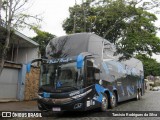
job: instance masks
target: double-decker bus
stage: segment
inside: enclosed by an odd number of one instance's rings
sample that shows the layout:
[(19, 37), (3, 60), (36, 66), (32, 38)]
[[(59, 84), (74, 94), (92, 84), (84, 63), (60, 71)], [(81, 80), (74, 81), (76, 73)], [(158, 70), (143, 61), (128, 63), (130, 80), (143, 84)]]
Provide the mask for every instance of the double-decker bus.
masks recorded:
[[(107, 111), (108, 108), (114, 108), (117, 104), (119, 102), (135, 98), (139, 101), (144, 93), (144, 80), (143, 67), (142, 62), (137, 59), (133, 58), (126, 60), (119, 61), (119, 57), (122, 55), (113, 56), (116, 49), (113, 44), (102, 38), (94, 34), (90, 33), (79, 33), (60, 37), (52, 39), (48, 44), (46, 48), (46, 59), (39, 59), (41, 62), (41, 68), (40, 81), (38, 95), (38, 108), (42, 111), (52, 111), (56, 112), (69, 111), (84, 111), (99, 108), (103, 111)], [(30, 64), (27, 65), (30, 66)]]

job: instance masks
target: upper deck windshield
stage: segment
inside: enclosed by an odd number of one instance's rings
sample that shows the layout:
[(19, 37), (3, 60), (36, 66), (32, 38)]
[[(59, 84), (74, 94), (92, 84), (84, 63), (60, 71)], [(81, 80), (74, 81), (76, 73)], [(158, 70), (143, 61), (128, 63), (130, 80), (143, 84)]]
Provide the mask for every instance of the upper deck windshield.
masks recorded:
[(56, 90), (73, 89), (78, 89), (83, 86), (83, 81), (76, 67), (76, 63), (74, 62), (70, 63), (62, 64), (53, 63), (55, 64), (43, 64), (41, 68), (41, 81), (40, 85), (42, 86), (46, 86), (54, 88)]

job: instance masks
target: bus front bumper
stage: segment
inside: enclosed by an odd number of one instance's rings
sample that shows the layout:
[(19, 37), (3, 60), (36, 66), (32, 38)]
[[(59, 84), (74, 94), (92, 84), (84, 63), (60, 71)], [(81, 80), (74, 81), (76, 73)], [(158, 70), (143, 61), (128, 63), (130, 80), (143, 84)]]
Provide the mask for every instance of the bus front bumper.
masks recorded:
[(84, 103), (85, 99), (84, 101), (85, 98), (73, 99), (70, 101), (66, 102), (60, 101), (62, 102), (58, 102), (54, 99), (49, 98), (47, 99), (39, 99), (37, 100), (38, 104), (38, 106), (39, 110), (44, 111), (51, 111), (56, 112), (71, 111), (84, 111), (85, 109), (85, 101)]

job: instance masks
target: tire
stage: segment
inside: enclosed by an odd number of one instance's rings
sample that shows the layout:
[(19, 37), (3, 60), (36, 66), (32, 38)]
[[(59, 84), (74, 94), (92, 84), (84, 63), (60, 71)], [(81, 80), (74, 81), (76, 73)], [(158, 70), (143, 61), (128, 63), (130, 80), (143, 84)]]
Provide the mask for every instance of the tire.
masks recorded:
[(101, 106), (101, 111), (103, 112), (107, 111), (108, 107), (108, 97), (105, 93), (105, 95), (103, 95)]
[(141, 91), (139, 90), (137, 90), (136, 96), (136, 100), (140, 100), (141, 98)]
[(138, 100), (142, 99), (141, 98), (141, 92), (140, 89), (138, 93), (139, 99)]
[(139, 100), (139, 90), (137, 90), (136, 95), (136, 100)]
[(112, 97), (110, 99), (110, 108), (112, 109), (117, 106), (117, 98), (115, 93), (113, 91)]

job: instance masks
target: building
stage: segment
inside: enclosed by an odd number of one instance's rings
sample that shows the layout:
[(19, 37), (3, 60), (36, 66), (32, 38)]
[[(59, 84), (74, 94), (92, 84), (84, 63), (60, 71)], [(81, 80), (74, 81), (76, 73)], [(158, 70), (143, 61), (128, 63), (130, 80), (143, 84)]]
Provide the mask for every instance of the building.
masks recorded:
[[(38, 58), (39, 46), (40, 45), (33, 41), (31, 39), (19, 32), (15, 30), (11, 38), (9, 45), (9, 50), (7, 56), (7, 58), (5, 62), (3, 70), (0, 76), (0, 101), (16, 101), (16, 100), (20, 101), (24, 100), (25, 85), (26, 79), (26, 64), (30, 61), (34, 59)], [(4, 29), (2, 26), (0, 29)], [(1, 35), (0, 37), (1, 39)]]

